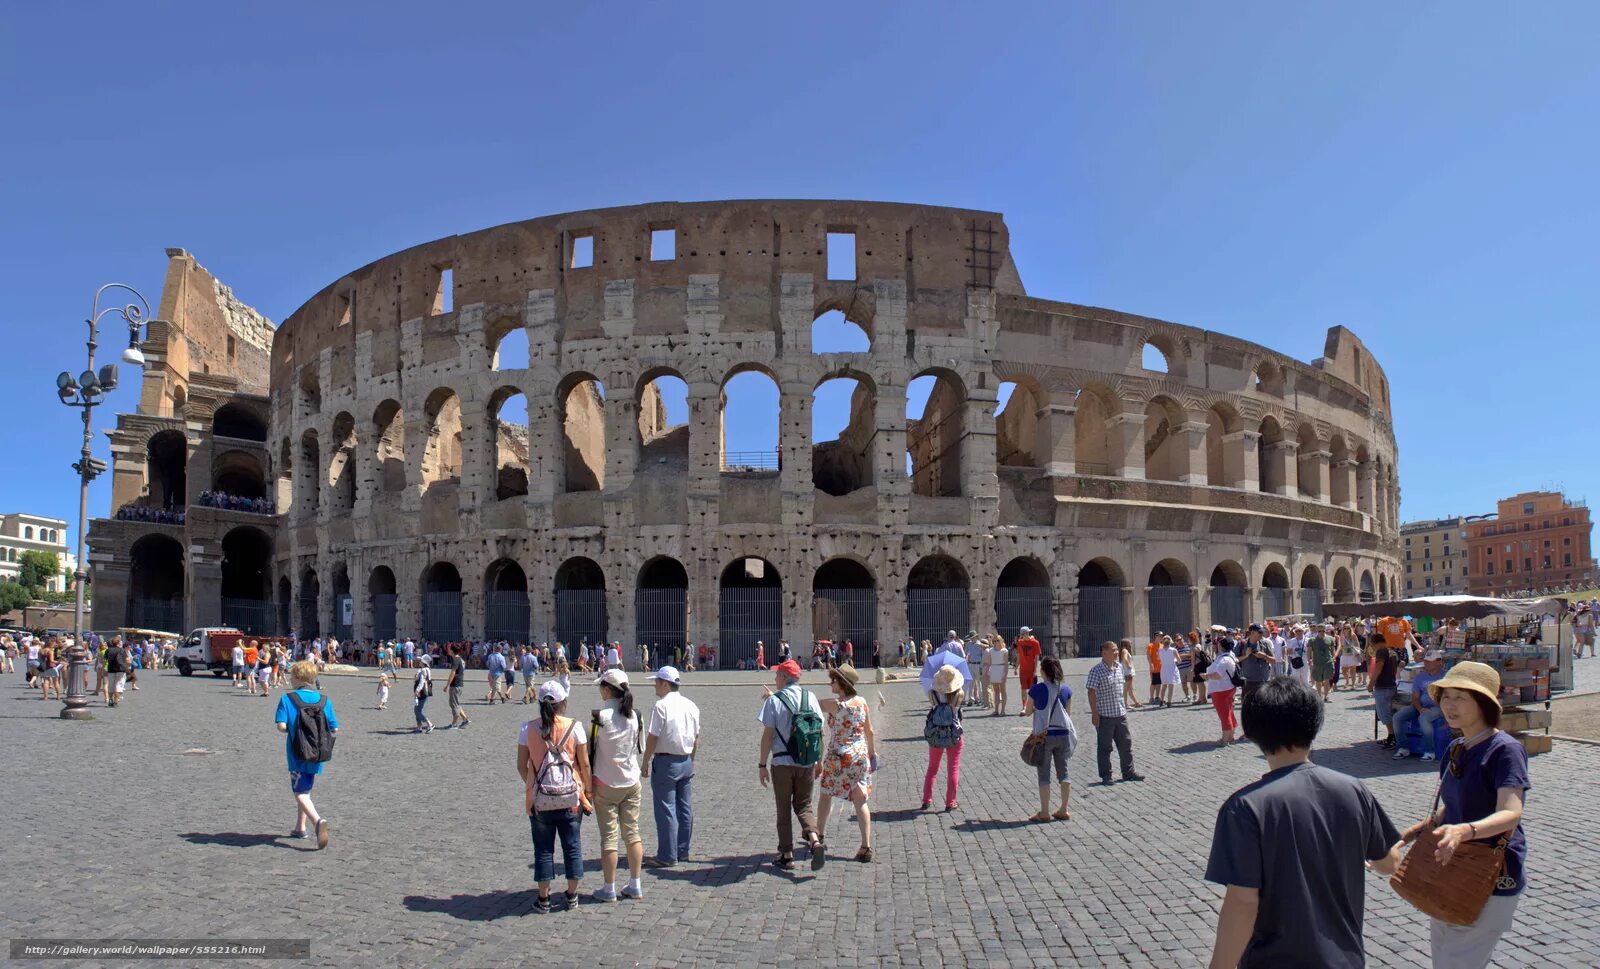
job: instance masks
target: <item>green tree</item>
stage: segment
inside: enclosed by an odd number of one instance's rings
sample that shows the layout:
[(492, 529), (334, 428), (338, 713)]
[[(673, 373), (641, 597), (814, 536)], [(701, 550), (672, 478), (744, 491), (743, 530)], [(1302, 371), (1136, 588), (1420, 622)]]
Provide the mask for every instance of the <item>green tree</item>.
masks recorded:
[(7, 612), (27, 606), (33, 598), (27, 589), (17, 583), (11, 582), (0, 582), (0, 612)]
[(36, 596), (45, 589), (48, 581), (60, 574), (61, 569), (57, 554), (31, 550), (23, 552), (19, 559), (19, 584), (31, 590)]

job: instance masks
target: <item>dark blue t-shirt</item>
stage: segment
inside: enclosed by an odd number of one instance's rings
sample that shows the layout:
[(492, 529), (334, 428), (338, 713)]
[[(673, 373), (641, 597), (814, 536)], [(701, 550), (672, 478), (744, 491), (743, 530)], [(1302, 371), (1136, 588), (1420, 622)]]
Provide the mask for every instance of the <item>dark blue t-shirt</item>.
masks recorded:
[[(1028, 689), (1028, 695), (1036, 711), (1047, 711), (1053, 701), (1050, 694), (1050, 684), (1046, 681), (1040, 680)], [(1059, 699), (1065, 715), (1065, 707), (1072, 697), (1072, 689), (1064, 683), (1059, 687)], [(1069, 731), (1068, 727), (1050, 725), (1047, 728), (1047, 735), (1066, 735)]]
[[(1518, 739), (1498, 730), (1490, 738), (1463, 752), (1461, 777), (1457, 778), (1448, 770), (1449, 756), (1440, 761), (1442, 776), (1441, 794), (1445, 824), (1467, 824), (1475, 822), (1496, 812), (1499, 788), (1517, 788), (1523, 791), (1524, 800), (1530, 787), (1526, 751)], [(1527, 845), (1520, 823), (1509, 840), (1504, 856), (1505, 869), (1494, 894), (1515, 896), (1525, 888), (1524, 866)], [(1492, 846), (1500, 835), (1478, 841)], [(1452, 747), (1464, 743), (1459, 739), (1453, 742)]]

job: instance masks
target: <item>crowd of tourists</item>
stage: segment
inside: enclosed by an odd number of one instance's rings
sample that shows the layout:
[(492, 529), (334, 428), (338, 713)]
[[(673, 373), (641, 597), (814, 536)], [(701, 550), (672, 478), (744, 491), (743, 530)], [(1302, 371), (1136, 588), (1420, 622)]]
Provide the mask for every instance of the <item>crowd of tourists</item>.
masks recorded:
[(181, 525), (185, 523), (185, 511), (180, 508), (158, 508), (135, 504), (125, 504), (117, 509), (114, 517), (118, 520), (164, 524)]
[(200, 492), (197, 503), (203, 506), (248, 513), (266, 515), (275, 514), (275, 503), (267, 498), (248, 497), (210, 490)]
[[(84, 634), (88, 663), (84, 668), (83, 692), (103, 699), (108, 707), (120, 706), (126, 692), (139, 690), (138, 675), (141, 670), (157, 670), (170, 665), (176, 646), (173, 640), (136, 636), (102, 637), (92, 632)], [(23, 667), (24, 687), (40, 690), (39, 700), (62, 700), (71, 686), (68, 680), (73, 639), (69, 636), (42, 636), (27, 630), (0, 633), (0, 672), (14, 673), (19, 663)], [(95, 679), (91, 687), (86, 678), (92, 673)]]

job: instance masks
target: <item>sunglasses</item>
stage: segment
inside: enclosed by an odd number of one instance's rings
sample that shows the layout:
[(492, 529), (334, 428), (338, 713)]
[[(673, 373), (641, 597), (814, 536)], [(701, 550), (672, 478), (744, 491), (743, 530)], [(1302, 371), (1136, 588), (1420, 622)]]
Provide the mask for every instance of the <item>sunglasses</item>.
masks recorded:
[(1450, 745), (1447, 768), (1453, 778), (1460, 779), (1463, 775), (1463, 764), (1465, 757), (1465, 744), (1460, 742)]

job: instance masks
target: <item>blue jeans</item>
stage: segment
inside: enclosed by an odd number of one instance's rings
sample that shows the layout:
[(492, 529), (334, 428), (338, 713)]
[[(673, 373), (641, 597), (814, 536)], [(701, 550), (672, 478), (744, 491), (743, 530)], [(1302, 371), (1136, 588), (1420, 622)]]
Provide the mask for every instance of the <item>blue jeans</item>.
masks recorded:
[(564, 874), (569, 881), (581, 880), (584, 870), (581, 852), (581, 813), (566, 809), (537, 812), (530, 816), (530, 821), (535, 860), (535, 882), (548, 883), (554, 879), (554, 847), (558, 834), (562, 848)]
[(1383, 687), (1373, 689), (1376, 716), (1380, 723), (1393, 730), (1393, 726), (1391, 722), (1391, 707), (1396, 691), (1395, 687)]
[(1427, 707), (1420, 711), (1414, 706), (1408, 706), (1393, 715), (1393, 728), (1398, 739), (1403, 745), (1409, 725), (1412, 721), (1418, 721), (1425, 740), (1423, 748), (1425, 753), (1433, 753), (1436, 748), (1436, 732), (1442, 719), (1442, 712), (1436, 707)]
[(425, 712), (425, 705), (427, 701), (427, 695), (418, 695), (414, 701), (414, 712), (417, 726), (422, 727), (428, 722)]
[(669, 864), (688, 858), (693, 830), (692, 782), (694, 771), (693, 759), (686, 755), (656, 754), (651, 765), (651, 787), (658, 842), (657, 859)]

